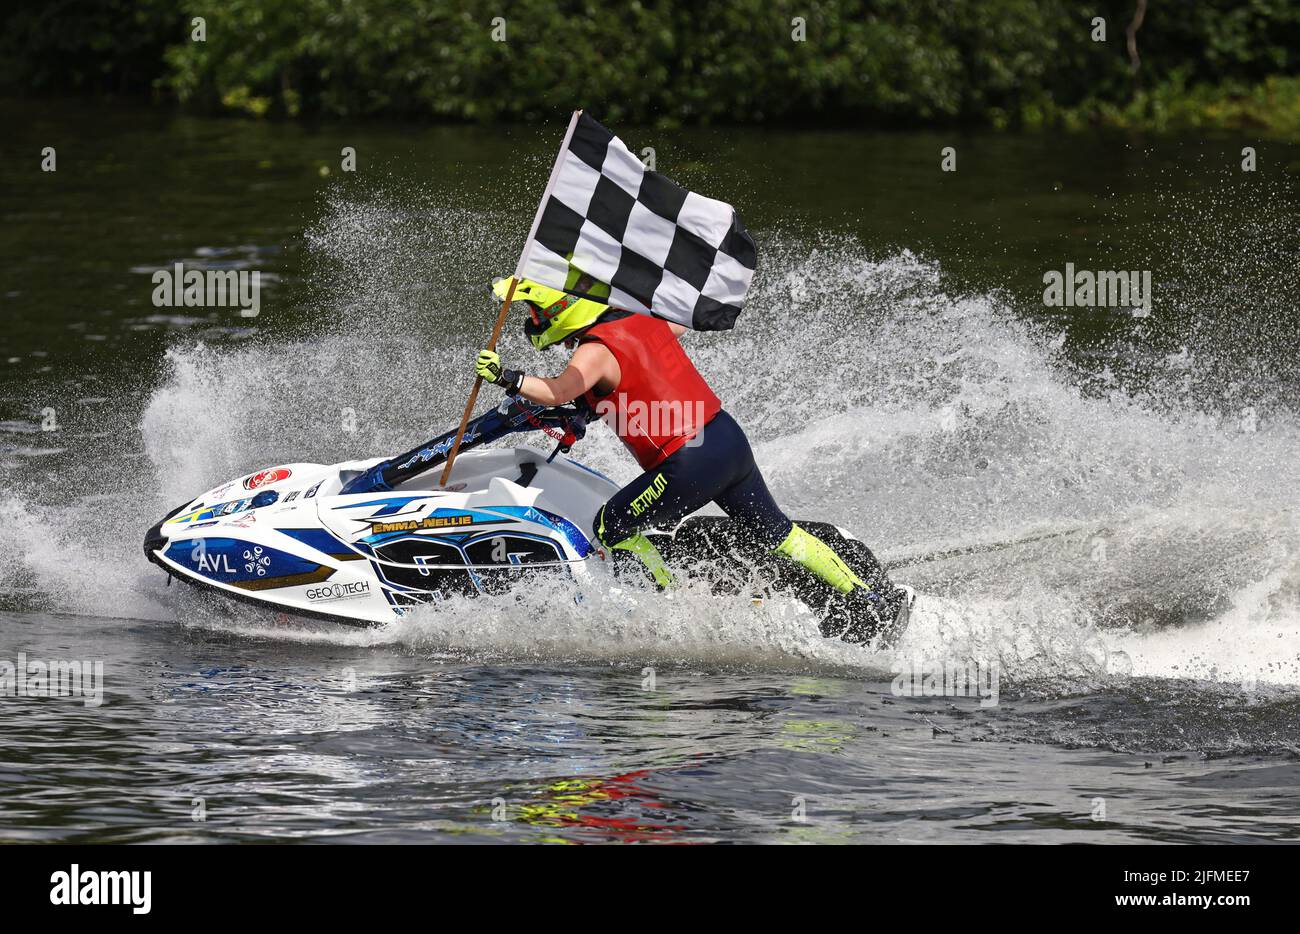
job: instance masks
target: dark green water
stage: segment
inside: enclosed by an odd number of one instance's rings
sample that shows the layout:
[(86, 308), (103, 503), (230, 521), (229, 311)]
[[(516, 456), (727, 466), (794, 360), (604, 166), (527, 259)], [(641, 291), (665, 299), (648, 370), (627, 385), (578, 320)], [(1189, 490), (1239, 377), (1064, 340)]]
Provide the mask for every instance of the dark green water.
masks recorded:
[[(149, 110), (0, 104), (0, 277), (0, 658), (103, 660), (105, 703), (0, 697), (8, 741), (0, 773), (24, 786), (0, 804), (0, 840), (472, 839), (493, 840), (1295, 840), (1300, 638), (1300, 311), (1296, 306), (1300, 148), (1254, 139), (715, 130), (660, 135), (618, 127), (634, 150), (653, 145), (660, 171), (738, 206), (761, 246), (752, 302), (735, 333), (690, 337), (689, 350), (748, 433), (775, 495), (795, 515), (836, 521), (864, 536), (923, 597), (923, 610), (895, 658), (823, 642), (805, 622), (688, 593), (608, 614), (547, 605), (449, 607), (377, 634), (294, 639), (172, 587), (139, 554), (142, 532), (168, 508), (217, 482), (276, 462), (336, 460), (396, 451), (449, 426), (470, 384), (468, 364), (494, 316), (485, 283), (511, 268), (560, 137), (531, 128), (305, 127), (173, 117)], [(150, 274), (173, 264), (263, 272), (262, 313), (153, 307)], [(1044, 308), (1042, 274), (1070, 263), (1081, 269), (1150, 270), (1154, 311)], [(1002, 702), (894, 696), (889, 673), (901, 657), (994, 662), (1002, 669)], [(616, 441), (594, 431), (578, 455), (620, 480), (632, 472)], [(526, 366), (551, 366), (510, 329), (502, 353)], [(1258, 147), (1259, 172), (1240, 172), (1243, 145)], [(339, 172), (341, 147), (357, 148), (359, 172)], [(38, 171), (43, 146), (56, 147), (58, 172)], [(957, 148), (957, 172), (939, 171), (942, 147)], [(793, 798), (806, 799), (808, 821), (792, 820)], [(657, 669), (659, 689), (641, 686), (645, 667)]]
[[(458, 206), (481, 213), (501, 270), (508, 272), (547, 172), (555, 142), (536, 128), (366, 126), (322, 128), (176, 117), (149, 110), (9, 103), (3, 106), (2, 230), (5, 386), (33, 375), (39, 383), (78, 370), (103, 375), (108, 361), (147, 373), (174, 332), (242, 336), (247, 322), (202, 310), (168, 315), (151, 307), (149, 273), (176, 262), (258, 269), (277, 278), (259, 328), (310, 325), (313, 309), (301, 233), (320, 217), (322, 200), (338, 192)], [(758, 233), (834, 240), (848, 234), (882, 255), (905, 248), (936, 259), (958, 289), (1005, 289), (1032, 313), (1044, 315), (1042, 273), (1071, 261), (1079, 269), (1152, 269), (1163, 319), (1153, 339), (1167, 341), (1195, 330), (1189, 319), (1212, 308), (1217, 285), (1241, 304), (1230, 313), (1276, 328), (1278, 338), (1294, 336), (1295, 251), (1300, 245), (1293, 221), (1300, 194), (1300, 145), (1235, 136), (1205, 139), (1106, 134), (1029, 136), (714, 129), (663, 134), (631, 128), (621, 131), (635, 151), (654, 146), (659, 168), (686, 184), (731, 200)], [(429, 284), (430, 317), (491, 320), (471, 275)], [(1132, 321), (1108, 311), (1085, 310), (1057, 316), (1073, 342), (1084, 344), (1132, 329)], [(346, 179), (339, 165), (343, 146), (358, 150), (359, 171)], [(1258, 149), (1258, 172), (1242, 173), (1240, 149), (1247, 144)], [(48, 145), (57, 150), (58, 172), (39, 172), (41, 150)], [(1260, 268), (1233, 268), (1251, 254), (1276, 254)], [(957, 171), (941, 172), (941, 150), (955, 147)]]

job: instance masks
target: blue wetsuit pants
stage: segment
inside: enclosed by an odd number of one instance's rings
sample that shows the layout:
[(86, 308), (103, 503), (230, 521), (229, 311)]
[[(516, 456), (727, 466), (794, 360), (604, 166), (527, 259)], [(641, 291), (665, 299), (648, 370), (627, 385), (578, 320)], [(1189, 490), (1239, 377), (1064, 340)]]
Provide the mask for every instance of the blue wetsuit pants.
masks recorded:
[(648, 527), (671, 530), (680, 520), (710, 502), (715, 502), (726, 514), (748, 528), (758, 543), (773, 549), (790, 534), (792, 522), (774, 501), (756, 464), (749, 443), (742, 429), (726, 411), (720, 411), (694, 438), (654, 468), (646, 471), (609, 499), (596, 516), (594, 528), (597, 539), (609, 549)]

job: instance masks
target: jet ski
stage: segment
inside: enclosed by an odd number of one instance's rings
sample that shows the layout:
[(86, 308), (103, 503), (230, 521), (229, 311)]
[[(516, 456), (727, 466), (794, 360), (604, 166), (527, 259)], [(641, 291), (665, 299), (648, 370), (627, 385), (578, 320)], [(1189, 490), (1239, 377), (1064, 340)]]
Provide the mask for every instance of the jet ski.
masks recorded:
[[(597, 509), (620, 487), (606, 476), (568, 456), (587, 428), (584, 413), (573, 407), (545, 407), (509, 395), (499, 406), (469, 422), (448, 485), (440, 486), (433, 471), (445, 463), (456, 433), (452, 430), (400, 456), (332, 464), (292, 463), (269, 467), (219, 485), (171, 511), (145, 534), (144, 555), (182, 582), (273, 610), (277, 621), (313, 620), (355, 626), (391, 625), (416, 608), (458, 596), (502, 598), (523, 581), (557, 575), (578, 581), (578, 589), (607, 585), (611, 575), (650, 578), (631, 554), (605, 551), (590, 535)], [(673, 529), (646, 531), (674, 573), (708, 581), (715, 592), (763, 599), (791, 596), (817, 615), (823, 635), (852, 642), (891, 641), (902, 631), (911, 602), (911, 590), (895, 587), (865, 544), (833, 524), (797, 521), (832, 546), (871, 589), (870, 596), (840, 594), (799, 567), (750, 542), (742, 526), (723, 516), (692, 516)], [(540, 431), (557, 442), (550, 454), (536, 447), (485, 447), (507, 436)]]

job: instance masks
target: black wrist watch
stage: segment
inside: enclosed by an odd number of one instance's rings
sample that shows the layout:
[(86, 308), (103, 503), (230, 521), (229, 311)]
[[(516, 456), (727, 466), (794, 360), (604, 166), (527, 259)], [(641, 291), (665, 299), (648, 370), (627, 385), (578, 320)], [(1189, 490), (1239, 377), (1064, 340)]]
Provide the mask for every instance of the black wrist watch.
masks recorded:
[(508, 369), (504, 369), (495, 382), (499, 386), (506, 390), (509, 394), (517, 395), (521, 388), (525, 375), (522, 371)]

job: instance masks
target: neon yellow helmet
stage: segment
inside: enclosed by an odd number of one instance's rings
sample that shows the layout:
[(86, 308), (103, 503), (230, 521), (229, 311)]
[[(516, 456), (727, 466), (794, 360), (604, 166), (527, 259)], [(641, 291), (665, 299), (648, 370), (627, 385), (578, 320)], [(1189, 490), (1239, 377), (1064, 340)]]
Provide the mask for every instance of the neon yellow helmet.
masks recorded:
[[(530, 307), (530, 320), (525, 322), (525, 331), (534, 347), (540, 350), (564, 340), (592, 326), (609, 307), (601, 302), (545, 286), (528, 279), (520, 278), (515, 287), (513, 301), (525, 301)], [(502, 301), (506, 299), (511, 279), (507, 277), (493, 282), (493, 294)]]

